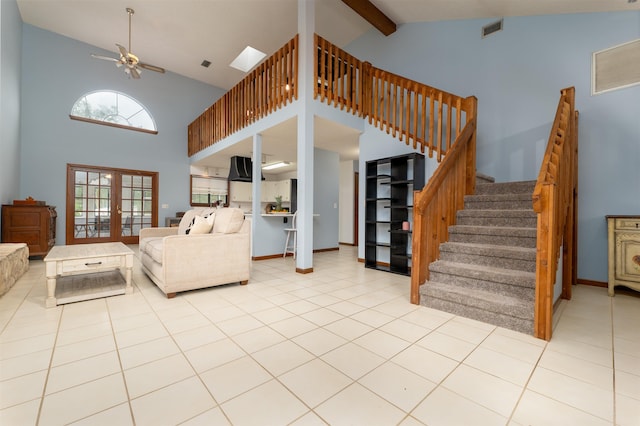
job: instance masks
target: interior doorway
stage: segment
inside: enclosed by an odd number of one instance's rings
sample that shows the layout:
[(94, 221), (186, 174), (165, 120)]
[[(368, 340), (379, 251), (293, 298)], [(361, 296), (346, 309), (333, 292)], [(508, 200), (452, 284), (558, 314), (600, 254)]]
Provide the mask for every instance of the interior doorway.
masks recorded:
[(75, 244), (118, 241), (128, 244), (137, 244), (140, 229), (144, 227), (158, 226), (158, 173), (154, 172), (67, 164), (66, 227), (66, 244)]

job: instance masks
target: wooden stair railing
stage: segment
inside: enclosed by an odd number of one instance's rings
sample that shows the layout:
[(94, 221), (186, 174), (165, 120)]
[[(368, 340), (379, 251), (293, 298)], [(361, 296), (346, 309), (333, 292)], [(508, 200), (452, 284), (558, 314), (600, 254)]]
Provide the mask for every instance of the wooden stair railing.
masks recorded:
[(552, 324), (554, 289), (561, 245), (563, 248), (563, 257), (562, 298), (571, 299), (571, 285), (576, 283), (577, 249), (577, 188), (578, 166), (577, 156), (578, 150), (578, 113), (575, 109), (575, 89), (571, 87), (562, 90), (555, 118), (533, 195), (533, 207), (537, 215), (536, 281), (534, 323), (534, 337), (550, 340), (552, 333)]
[(475, 193), (476, 136), (477, 102), (475, 96), (465, 99), (462, 106), (469, 120), (462, 131), (457, 137), (450, 152), (446, 155), (424, 188), (420, 191), (414, 191), (412, 246), (411, 289), (410, 298), (411, 303), (420, 304), (420, 286), (429, 279), (429, 264), (439, 258), (439, 245), (448, 240), (448, 227), (455, 224), (457, 211), (464, 207), (464, 196)]

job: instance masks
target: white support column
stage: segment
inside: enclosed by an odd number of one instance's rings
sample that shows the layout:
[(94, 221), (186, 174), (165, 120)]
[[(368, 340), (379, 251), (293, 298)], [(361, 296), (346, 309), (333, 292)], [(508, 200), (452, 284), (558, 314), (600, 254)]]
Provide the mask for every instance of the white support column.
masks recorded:
[(257, 231), (260, 227), (259, 222), (264, 219), (260, 216), (261, 208), (261, 179), (262, 175), (261, 168), (262, 164), (261, 160), (262, 156), (262, 134), (254, 134), (253, 137), (252, 174), (252, 211), (251, 242), (251, 255), (254, 256), (254, 252), (253, 242), (258, 241)]
[(306, 273), (313, 271), (313, 231), (314, 187), (314, 119), (312, 111), (313, 81), (314, 72), (313, 67), (315, 20), (315, 0), (298, 0), (298, 31), (299, 41), (298, 98), (301, 105), (297, 120), (297, 144), (298, 180), (297, 196), (298, 202), (297, 228), (298, 240), (298, 250), (296, 260), (296, 272)]

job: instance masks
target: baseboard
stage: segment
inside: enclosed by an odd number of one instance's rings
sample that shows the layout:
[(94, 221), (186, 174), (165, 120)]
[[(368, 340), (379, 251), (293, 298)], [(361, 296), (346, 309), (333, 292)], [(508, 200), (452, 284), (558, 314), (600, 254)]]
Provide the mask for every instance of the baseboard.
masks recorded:
[[(253, 256), (251, 259), (256, 261), (274, 259), (284, 257), (283, 254), (271, 254), (273, 255), (257, 256)], [(330, 251), (338, 251), (340, 247), (331, 247), (333, 248), (329, 248), (319, 249), (313, 250), (313, 253), (327, 252)], [(294, 255), (291, 253), (287, 253), (286, 257), (289, 257)]]
[(602, 287), (606, 288), (608, 287), (608, 283), (599, 281), (587, 280), (578, 278), (577, 280), (577, 284), (592, 286), (598, 287)]
[(311, 273), (313, 272), (313, 268), (306, 268), (304, 269), (300, 268), (296, 268), (296, 272), (298, 273), (305, 274)]
[(359, 258), (356, 260), (360, 263), (365, 263), (365, 259), (363, 258)]
[(357, 246), (357, 244), (355, 243), (349, 243), (343, 242), (339, 242), (339, 245), (352, 246)]

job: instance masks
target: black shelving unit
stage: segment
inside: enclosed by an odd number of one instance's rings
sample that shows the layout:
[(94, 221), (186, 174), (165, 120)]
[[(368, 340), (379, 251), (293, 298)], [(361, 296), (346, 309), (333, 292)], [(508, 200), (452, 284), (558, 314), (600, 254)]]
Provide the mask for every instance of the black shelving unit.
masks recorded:
[[(366, 162), (365, 238), (365, 267), (406, 275), (411, 275), (411, 242), (413, 191), (422, 189), (425, 183), (425, 160), (423, 155), (416, 153), (374, 160)], [(402, 229), (403, 222), (410, 222), (409, 230)]]

